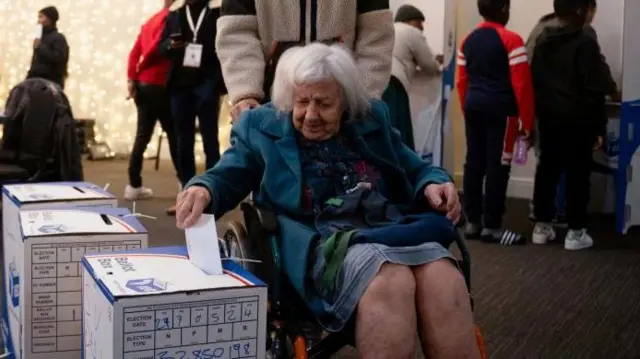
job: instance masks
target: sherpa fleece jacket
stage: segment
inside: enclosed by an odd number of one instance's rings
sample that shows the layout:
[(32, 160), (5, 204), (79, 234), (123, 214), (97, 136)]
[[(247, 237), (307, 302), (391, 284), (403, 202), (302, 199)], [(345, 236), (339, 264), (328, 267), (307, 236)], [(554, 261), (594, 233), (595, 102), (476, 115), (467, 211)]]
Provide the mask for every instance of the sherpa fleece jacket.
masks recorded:
[(228, 90), (230, 102), (234, 103), (247, 98), (262, 100), (269, 95), (272, 79), (279, 56), (289, 47), (316, 42), (332, 43), (340, 42), (353, 51), (358, 65), (363, 73), (369, 94), (378, 99), (388, 84), (390, 78), (392, 53), (394, 44), (394, 32), (392, 15), (388, 0), (310, 0), (288, 1), (260, 0), (222, 0), (221, 13), (217, 26), (216, 51), (221, 63), (223, 75)]

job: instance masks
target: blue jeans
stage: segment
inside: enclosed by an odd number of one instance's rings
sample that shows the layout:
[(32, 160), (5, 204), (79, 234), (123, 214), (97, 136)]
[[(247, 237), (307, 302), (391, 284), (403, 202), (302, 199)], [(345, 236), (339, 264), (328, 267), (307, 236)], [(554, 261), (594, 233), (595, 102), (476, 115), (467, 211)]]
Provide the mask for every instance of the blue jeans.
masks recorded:
[(171, 89), (171, 104), (176, 130), (178, 167), (179, 177), (183, 186), (196, 174), (196, 170), (194, 150), (196, 129), (195, 125), (196, 117), (198, 118), (199, 130), (202, 137), (204, 150), (206, 157), (206, 169), (214, 166), (220, 158), (220, 154), (218, 134), (218, 122), (220, 93), (212, 81), (207, 80), (199, 86)]

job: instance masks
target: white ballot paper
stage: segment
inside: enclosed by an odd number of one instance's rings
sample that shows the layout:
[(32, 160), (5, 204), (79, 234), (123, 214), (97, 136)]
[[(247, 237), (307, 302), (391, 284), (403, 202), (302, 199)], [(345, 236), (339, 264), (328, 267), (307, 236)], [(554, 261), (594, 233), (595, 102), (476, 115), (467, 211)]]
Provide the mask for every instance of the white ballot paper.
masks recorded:
[(223, 274), (216, 224), (214, 215), (203, 214), (198, 222), (193, 226), (185, 230), (186, 241), (189, 257), (192, 263), (208, 275), (218, 275)]
[(35, 28), (35, 39), (41, 39), (43, 34), (43, 26), (41, 24), (37, 24)]

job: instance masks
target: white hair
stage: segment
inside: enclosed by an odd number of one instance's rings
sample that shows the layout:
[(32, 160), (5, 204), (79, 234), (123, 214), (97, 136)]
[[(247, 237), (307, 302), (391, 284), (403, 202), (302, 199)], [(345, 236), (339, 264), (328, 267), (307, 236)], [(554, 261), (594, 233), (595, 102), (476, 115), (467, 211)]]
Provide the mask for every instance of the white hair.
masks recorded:
[(370, 100), (366, 90), (361, 72), (357, 66), (351, 52), (341, 45), (327, 45), (320, 43), (314, 43), (301, 47), (294, 47), (283, 53), (278, 63), (272, 88), (272, 102), (277, 109), (283, 112), (290, 112), (293, 108), (294, 89), (296, 85), (317, 83), (326, 80), (336, 80), (341, 88), (341, 99), (343, 110), (347, 112), (351, 120), (360, 117), (370, 110)]

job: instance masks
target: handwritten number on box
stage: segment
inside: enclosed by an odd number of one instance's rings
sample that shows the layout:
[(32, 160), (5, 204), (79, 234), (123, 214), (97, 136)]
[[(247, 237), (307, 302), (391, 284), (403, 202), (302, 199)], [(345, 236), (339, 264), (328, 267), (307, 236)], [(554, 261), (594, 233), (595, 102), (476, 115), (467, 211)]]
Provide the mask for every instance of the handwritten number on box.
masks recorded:
[(236, 321), (235, 310), (233, 309), (229, 309), (228, 311), (227, 320), (231, 322)]
[(165, 318), (161, 319), (156, 319), (155, 322), (156, 330), (159, 330), (170, 329), (170, 325), (169, 318)]
[[(209, 359), (220, 358), (225, 355), (225, 348), (219, 348), (212, 349), (194, 349), (189, 353), (183, 350), (176, 351), (174, 355), (170, 355), (166, 350), (158, 352), (156, 356), (157, 359)], [(251, 354), (251, 343), (246, 343), (244, 344), (234, 344), (229, 347), (229, 354), (233, 353), (238, 356), (247, 356)]]
[(218, 313), (213, 313), (211, 314), (212, 322), (215, 324), (219, 322), (220, 321), (220, 317), (219, 317)]

